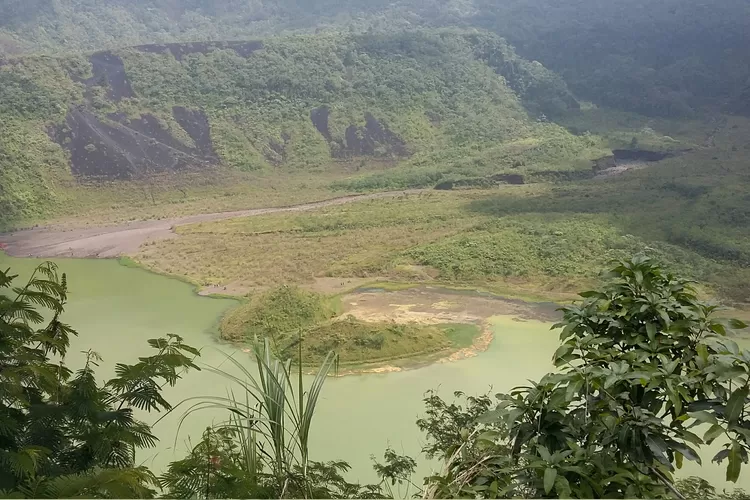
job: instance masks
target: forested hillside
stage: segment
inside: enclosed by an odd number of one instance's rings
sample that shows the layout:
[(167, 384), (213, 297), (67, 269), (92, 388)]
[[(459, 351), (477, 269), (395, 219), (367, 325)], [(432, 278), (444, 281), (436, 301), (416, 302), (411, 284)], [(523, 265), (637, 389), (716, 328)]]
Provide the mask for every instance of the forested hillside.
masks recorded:
[(417, 0), (336, 2), (329, 0), (294, 1), (290, 0), (227, 1), (211, 0), (95, 0), (5, 0), (0, 25), (0, 53), (55, 52), (59, 50), (90, 51), (149, 43), (207, 40), (246, 39), (292, 30), (350, 29), (359, 32), (368, 31), (387, 32), (422, 26), (455, 26), (487, 28), (512, 42), (526, 58), (539, 61), (562, 74), (576, 93), (598, 103), (662, 117), (692, 115), (706, 105), (719, 106), (730, 112), (750, 113), (750, 57), (746, 48), (750, 43), (750, 6), (746, 0), (707, 2), (700, 0), (629, 1), (553, 0)]
[(0, 140), (0, 199), (5, 221), (42, 216), (57, 200), (59, 179), (141, 180), (165, 172), (207, 171), (215, 167), (240, 171), (295, 170), (322, 171), (337, 163), (359, 171), (367, 161), (432, 167), (430, 175), (380, 187), (431, 187), (450, 172), (453, 179), (467, 176), (568, 169), (588, 166), (587, 160), (601, 153), (590, 136), (577, 137), (546, 119), (580, 106), (561, 79), (541, 65), (519, 58), (503, 39), (489, 34), (434, 30), (397, 34), (325, 34), (270, 38), (263, 41), (150, 45), (64, 57), (26, 56), (7, 59), (0, 69), (0, 115), (4, 121)]
[[(750, 0), (0, 0), (0, 349), (0, 498), (639, 498), (749, 500), (747, 492), (714, 490), (738, 481), (750, 455), (750, 358), (745, 322), (724, 317), (750, 315)], [(320, 399), (322, 387), (332, 373), (364, 375)], [(377, 484), (366, 484), (366, 471), (340, 452), (371, 456)], [(423, 438), (408, 440), (399, 416), (417, 413)], [(133, 365), (126, 358), (139, 335), (154, 349)], [(46, 256), (80, 272), (70, 278), (54, 263), (33, 261)], [(61, 321), (68, 305), (83, 337)], [(207, 420), (191, 430), (187, 418), (207, 410)], [(390, 442), (398, 442), (403, 457), (388, 446), (382, 464), (374, 458)], [(96, 366), (117, 375), (97, 386)], [(444, 401), (431, 386), (454, 391), (455, 403)], [(171, 390), (185, 376), (185, 400)], [(471, 396), (465, 385), (499, 394)], [(561, 341), (548, 342), (554, 320)], [(424, 412), (408, 404), (423, 394)], [(440, 473), (420, 470), (441, 461)], [(84, 356), (66, 357), (70, 346)]]

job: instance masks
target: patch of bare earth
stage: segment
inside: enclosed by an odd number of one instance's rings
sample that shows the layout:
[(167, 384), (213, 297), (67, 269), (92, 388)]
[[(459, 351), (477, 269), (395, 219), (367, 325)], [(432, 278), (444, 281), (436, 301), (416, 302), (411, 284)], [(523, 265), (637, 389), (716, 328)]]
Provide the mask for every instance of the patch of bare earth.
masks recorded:
[[(500, 315), (517, 317), (519, 321), (531, 320), (552, 321), (558, 318), (555, 305), (548, 303), (532, 303), (519, 300), (457, 292), (430, 286), (421, 286), (399, 291), (360, 291), (347, 294), (342, 297), (343, 312), (342, 317), (351, 316), (362, 321), (378, 322), (412, 323), (427, 325), (454, 323), (475, 324), (481, 327), (481, 333), (473, 341), (472, 345), (439, 357), (435, 362), (449, 362), (469, 358), (487, 350), (493, 339), (493, 331), (488, 321), (491, 317)], [(382, 373), (402, 370), (404, 367), (387, 365), (378, 367), (358, 369), (357, 373)]]
[(250, 291), (249, 287), (244, 286), (239, 283), (230, 283), (226, 285), (214, 285), (202, 287), (197, 294), (203, 296), (220, 295), (224, 295), (240, 297), (245, 296)]
[(374, 322), (393, 321), (399, 323), (415, 322), (419, 324), (464, 323), (480, 324), (488, 318), (499, 315), (513, 316), (526, 320), (548, 321), (555, 318), (554, 306), (492, 296), (482, 296), (469, 293), (455, 292), (442, 288), (430, 286), (420, 286), (398, 291), (362, 291), (346, 294), (341, 298), (345, 313), (363, 321)]

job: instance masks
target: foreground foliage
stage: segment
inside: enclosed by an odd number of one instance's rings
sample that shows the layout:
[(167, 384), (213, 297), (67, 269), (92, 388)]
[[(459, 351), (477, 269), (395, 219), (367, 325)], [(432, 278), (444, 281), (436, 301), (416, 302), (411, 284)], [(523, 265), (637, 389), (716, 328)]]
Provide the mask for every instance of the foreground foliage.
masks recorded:
[(100, 385), (95, 380), (95, 369), (100, 359), (96, 353), (88, 351), (84, 366), (74, 372), (63, 363), (71, 336), (77, 333), (60, 319), (67, 300), (66, 276), (60, 274), (53, 263), (39, 265), (25, 286), (13, 287), (14, 276), (7, 271), (0, 272), (0, 461), (0, 489), (4, 495), (33, 498), (78, 497), (151, 497), (157, 489), (157, 478), (147, 468), (137, 465), (136, 452), (140, 449), (153, 447), (157, 441), (147, 425), (134, 417), (135, 410), (160, 412), (173, 407), (162, 397), (161, 389), (175, 384), (184, 370), (196, 368), (192, 359), (199, 353), (175, 335), (148, 341), (154, 353), (133, 364), (117, 363), (115, 377)]
[[(560, 346), (553, 357), (559, 370), (505, 395), (468, 397), (466, 407), (445, 402), (433, 393), (425, 400), (427, 412), (416, 424), (427, 434), (426, 456), (443, 460), (443, 471), (427, 478), (417, 493), (421, 497), (540, 498), (689, 498), (746, 499), (744, 492), (718, 493), (702, 479), (673, 480), (684, 460), (701, 461), (702, 445), (718, 442), (723, 448), (711, 459), (726, 465), (726, 480), (736, 482), (749, 458), (750, 357), (731, 337), (735, 330), (748, 327), (743, 322), (715, 320), (718, 307), (698, 301), (691, 283), (667, 273), (643, 256), (616, 265), (602, 290), (581, 293), (584, 302), (564, 307)], [(239, 389), (225, 396), (195, 397), (183, 402), (184, 419), (201, 410), (225, 410), (228, 419), (207, 429), (198, 444), (184, 459), (172, 463), (161, 478), (136, 463), (136, 450), (153, 446), (156, 441), (148, 426), (134, 418), (134, 410), (173, 411), (172, 405), (162, 397), (161, 388), (176, 383), (185, 369), (194, 369), (198, 352), (174, 335), (148, 342), (157, 352), (132, 365), (116, 364), (116, 377), (99, 386), (93, 373), (99, 356), (88, 351), (84, 367), (74, 373), (63, 364), (73, 330), (60, 321), (67, 298), (66, 279), (52, 263), (41, 264), (23, 287), (12, 287), (14, 277), (7, 271), (0, 274), (0, 460), (3, 466), (0, 481), (3, 496), (47, 498), (57, 497), (148, 498), (162, 490), (171, 498), (392, 498), (394, 485), (415, 486), (411, 478), (417, 462), (387, 449), (384, 464), (374, 464), (381, 483), (363, 486), (346, 480), (349, 465), (342, 461), (316, 462), (310, 458), (309, 442), (314, 414), (326, 378), (338, 363), (335, 354), (329, 352), (308, 388), (290, 359), (278, 359), (268, 341), (254, 344), (255, 373), (228, 355), (233, 371), (207, 367)], [(302, 343), (296, 344), (298, 365), (303, 355)], [(37, 306), (52, 317), (45, 321)]]
[[(327, 375), (337, 362), (332, 352), (327, 355), (309, 388), (303, 388), (301, 370), (294, 377), (290, 360), (282, 361), (273, 354), (267, 341), (254, 347), (257, 377), (233, 358), (227, 357), (239, 371), (239, 376), (209, 367), (209, 372), (218, 373), (241, 386), (241, 397), (205, 397), (182, 402), (189, 407), (183, 418), (203, 409), (219, 407), (227, 411), (228, 420), (206, 430), (200, 442), (184, 460), (174, 461), (160, 478), (146, 467), (137, 465), (136, 451), (155, 446), (157, 440), (148, 425), (134, 418), (134, 411), (173, 411), (173, 407), (162, 395), (162, 387), (175, 385), (186, 369), (198, 369), (193, 359), (200, 354), (175, 335), (148, 341), (157, 352), (132, 365), (119, 363), (115, 366), (117, 376), (98, 386), (94, 369), (101, 360), (95, 352), (87, 351), (85, 366), (74, 373), (63, 363), (74, 331), (60, 320), (67, 298), (67, 280), (51, 262), (40, 265), (23, 287), (12, 287), (15, 277), (8, 271), (0, 272), (0, 496), (18, 498), (153, 498), (161, 489), (171, 498), (381, 498), (388, 478), (394, 485), (404, 481), (414, 462), (390, 452), (379, 470), (383, 483), (364, 486), (348, 482), (343, 475), (350, 469), (346, 461), (318, 462), (310, 460), (308, 441), (317, 401)], [(38, 307), (51, 316), (46, 322)]]
[(308, 387), (304, 388), (301, 370), (292, 368), (292, 359), (284, 361), (273, 355), (270, 341), (266, 339), (263, 343), (256, 343), (253, 349), (257, 375), (230, 356), (226, 357), (237, 370), (237, 374), (218, 369), (209, 369), (227, 380), (239, 393), (232, 392), (226, 397), (198, 397), (184, 402), (190, 405), (182, 418), (189, 418), (193, 413), (206, 409), (225, 409), (229, 419), (206, 430), (201, 441), (185, 459), (172, 463), (159, 481), (169, 498), (383, 498), (389, 480), (395, 485), (407, 480), (415, 465), (413, 460), (398, 456), (390, 450), (385, 456), (386, 465), (377, 465), (376, 469), (381, 479), (381, 484), (364, 485), (348, 482), (344, 476), (351, 469), (345, 461), (316, 462), (310, 459), (309, 440), (314, 413), (326, 378), (337, 364), (337, 357), (331, 352), (324, 358), (319, 370)]
[(498, 394), (495, 404), (488, 398), (470, 398), (467, 411), (444, 403), (440, 399), (428, 398), (428, 418), (418, 423), (431, 439), (427, 452), (446, 461), (444, 473), (428, 479), (430, 494), (443, 497), (544, 497), (579, 498), (682, 497), (674, 485), (673, 474), (685, 459), (700, 462), (700, 446), (718, 440), (724, 448), (712, 460), (726, 464), (726, 480), (736, 482), (750, 450), (747, 416), (750, 358), (728, 335), (732, 328), (746, 328), (740, 321), (723, 322), (713, 318), (718, 307), (699, 302), (689, 282), (666, 273), (646, 258), (638, 257), (613, 268), (608, 285), (600, 291), (584, 292), (584, 303), (563, 307), (562, 342), (553, 359), (560, 369), (525, 387), (519, 387), (507, 394)]

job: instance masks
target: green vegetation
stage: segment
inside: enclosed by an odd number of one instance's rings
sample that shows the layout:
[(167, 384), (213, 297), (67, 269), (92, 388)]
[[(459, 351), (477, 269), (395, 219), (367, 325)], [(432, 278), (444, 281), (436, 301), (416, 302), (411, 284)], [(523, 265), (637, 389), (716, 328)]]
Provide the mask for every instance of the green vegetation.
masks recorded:
[(726, 479), (736, 483), (750, 447), (745, 429), (748, 407), (748, 356), (729, 336), (733, 330), (748, 327), (740, 321), (719, 321), (712, 317), (717, 308), (699, 301), (689, 283), (663, 271), (646, 258), (638, 257), (615, 266), (602, 290), (581, 293), (584, 302), (564, 307), (564, 320), (555, 327), (561, 330), (561, 344), (554, 357), (558, 370), (525, 387), (518, 387), (508, 394), (468, 398), (466, 408), (447, 404), (434, 394), (426, 397), (427, 413), (417, 424), (430, 437), (424, 452), (445, 462), (443, 472), (427, 480), (425, 498), (685, 498), (676, 487), (683, 487), (692, 498), (702, 483), (695, 478), (675, 486), (672, 474), (687, 460), (700, 462), (699, 447), (717, 441), (723, 448), (713, 459), (727, 464)]
[[(176, 384), (187, 369), (199, 369), (194, 362), (200, 353), (174, 335), (148, 341), (155, 353), (131, 365), (119, 363), (115, 366), (116, 376), (99, 386), (94, 370), (102, 360), (95, 352), (88, 351), (85, 365), (75, 372), (60, 362), (68, 350), (70, 337), (77, 333), (61, 320), (68, 293), (66, 279), (51, 262), (40, 265), (25, 285), (13, 288), (14, 275), (0, 271), (0, 406), (0, 493), (7, 498), (153, 498), (161, 491), (171, 498), (234, 498), (239, 497), (278, 498), (382, 498), (382, 485), (365, 486), (349, 483), (342, 476), (350, 467), (343, 461), (323, 463), (309, 460), (308, 445), (312, 419), (322, 386), (336, 359), (332, 352), (327, 355), (309, 389), (303, 387), (301, 374), (296, 382), (289, 365), (273, 357), (267, 344), (254, 347), (258, 378), (230, 357), (229, 361), (243, 369), (243, 403), (230, 398), (213, 398), (195, 403), (183, 418), (207, 405), (225, 407), (230, 420), (207, 430), (199, 444), (185, 459), (174, 462), (160, 478), (136, 460), (136, 451), (155, 446), (157, 441), (148, 424), (135, 419), (134, 411), (155, 412), (170, 411), (174, 408), (164, 397), (162, 389)], [(395, 471), (383, 471), (383, 480), (402, 481)], [(208, 370), (238, 380), (209, 366)], [(47, 322), (41, 314), (52, 316)]]
[[(184, 415), (183, 419), (202, 409), (220, 407), (226, 410), (229, 417), (227, 421), (206, 429), (202, 439), (184, 459), (172, 463), (159, 481), (169, 498), (320, 498), (349, 498), (363, 495), (380, 497), (377, 484), (364, 487), (346, 481), (342, 475), (350, 468), (345, 462), (315, 462), (309, 459), (309, 439), (312, 421), (322, 387), (335, 362), (335, 357), (331, 352), (325, 357), (316, 376), (306, 391), (301, 376), (295, 377), (290, 365), (274, 357), (267, 341), (254, 347), (254, 355), (257, 371), (257, 376), (231, 357), (226, 358), (243, 374), (239, 388), (246, 401), (239, 400), (234, 397), (198, 399)], [(219, 369), (210, 369), (232, 382), (240, 381), (237, 377)]]
[[(745, 244), (744, 233), (736, 233), (743, 207), (740, 190), (742, 163), (729, 146), (724, 151), (730, 161), (702, 163), (710, 151), (687, 154), (653, 167), (618, 177), (568, 183), (504, 187), (499, 190), (464, 190), (406, 195), (396, 199), (378, 200), (326, 208), (307, 213), (284, 213), (178, 227), (180, 237), (144, 247), (135, 259), (158, 271), (186, 276), (203, 285), (231, 286), (235, 290), (263, 289), (277, 283), (314, 284), (319, 277), (376, 277), (412, 281), (436, 280), (479, 286), (499, 286), (536, 291), (568, 291), (595, 281), (598, 270), (612, 260), (643, 251), (665, 263), (671, 271), (680, 271), (711, 286), (725, 298), (745, 302), (747, 265), (718, 249)], [(690, 244), (674, 235), (690, 230), (689, 220), (702, 225), (713, 218), (718, 221), (715, 231), (693, 231), (704, 239), (714, 236), (717, 252)], [(676, 178), (688, 170), (708, 184), (697, 197), (669, 187), (691, 183)], [(726, 174), (727, 166), (736, 169), (736, 177)], [(720, 213), (726, 214), (720, 226)]]
[(256, 338), (261, 339), (269, 337), (277, 346), (288, 342), (284, 335), (293, 335), (302, 330), (329, 319), (336, 314), (335, 308), (321, 295), (301, 290), (295, 287), (283, 285), (266, 293), (255, 295), (246, 303), (234, 309), (222, 320), (221, 329), (222, 337), (234, 341), (251, 341)]
[[(447, 331), (437, 326), (428, 326), (412, 324), (384, 323), (376, 323), (360, 321), (349, 316), (313, 327), (302, 334), (302, 358), (305, 363), (317, 365), (329, 350), (336, 352), (342, 365), (352, 364), (383, 363), (399, 359), (416, 358), (443, 351), (447, 353), (454, 347), (459, 347), (453, 340)], [(285, 350), (292, 353), (296, 347), (292, 346)], [(477, 332), (474, 326), (473, 333)], [(472, 325), (467, 325), (470, 330)]]
[[(5, 5), (0, 27), (0, 53), (38, 52), (58, 53), (61, 48), (76, 51), (97, 50), (157, 42), (246, 39), (294, 30), (306, 32), (325, 30), (386, 33), (421, 26), (456, 26), (488, 29), (508, 39), (528, 61), (537, 61), (558, 72), (577, 94), (605, 105), (651, 115), (687, 116), (701, 113), (707, 104), (747, 113), (748, 43), (748, 7), (744, 0), (726, 0), (714, 6), (695, 0), (609, 2), (538, 0), (456, 2), (401, 0), (395, 2), (356, 0), (342, 4), (328, 0), (315, 0), (303, 3), (280, 0), (265, 0), (251, 3), (208, 0), (181, 2), (178, 6), (166, 0), (104, 0), (99, 2), (44, 0), (21, 2), (14, 0)], [(520, 87), (535, 95), (555, 79), (543, 78), (540, 84), (525, 83)]]
[[(716, 146), (664, 161), (658, 166), (601, 182), (550, 186), (529, 197), (520, 197), (502, 193), (473, 205), (472, 210), (505, 218), (515, 218), (520, 214), (534, 214), (549, 219), (575, 213), (593, 216), (607, 215), (609, 224), (620, 232), (634, 235), (646, 241), (663, 241), (700, 255), (711, 262), (703, 278), (717, 283), (721, 291), (737, 301), (744, 302), (748, 299), (747, 269), (750, 256), (745, 236), (748, 231), (748, 206), (744, 187), (746, 182), (744, 143), (746, 139), (747, 120), (732, 118), (716, 136)], [(689, 268), (700, 264), (692, 259), (686, 259)]]
[[(404, 250), (416, 244), (454, 234), (475, 224), (460, 207), (467, 199), (457, 194), (436, 192), (419, 195), (408, 195), (396, 200), (377, 200), (325, 208), (311, 212), (273, 214), (213, 223), (204, 223), (177, 228), (180, 238), (158, 242), (142, 248), (136, 259), (147, 266), (162, 272), (187, 276), (201, 284), (230, 286), (242, 290), (271, 287), (279, 283), (301, 284), (312, 283), (319, 276), (375, 276), (390, 272), (390, 263)], [(402, 268), (392, 267), (394, 276), (401, 274)], [(404, 270), (409, 276), (414, 273)]]
[[(384, 465), (374, 465), (382, 483), (364, 486), (347, 482), (344, 462), (319, 463), (308, 459), (308, 441), (318, 396), (332, 366), (435, 357), (472, 346), (481, 330), (476, 325), (369, 322), (343, 315), (337, 298), (306, 291), (382, 277), (402, 286), (428, 282), (538, 295), (559, 294), (605, 282), (599, 291), (585, 292), (582, 303), (565, 307), (555, 372), (498, 398), (468, 397), (466, 409), (430, 395), (420, 427), (427, 435), (426, 456), (443, 459), (444, 471), (427, 479), (419, 496), (480, 498), (551, 497), (748, 498), (743, 492), (718, 494), (698, 477), (676, 482), (673, 476), (684, 460), (698, 461), (704, 444), (723, 445), (715, 460), (727, 464), (727, 480), (737, 481), (749, 451), (750, 358), (730, 338), (744, 323), (712, 319), (718, 311), (696, 297), (715, 296), (741, 306), (750, 303), (750, 178), (747, 171), (750, 100), (750, 13), (746, 0), (597, 2), (574, 0), (377, 1), (199, 0), (5, 0), (0, 24), (0, 232), (51, 220), (89, 225), (299, 203), (355, 192), (436, 188), (368, 202), (177, 227), (178, 238), (147, 243), (125, 262), (249, 296), (220, 325), (224, 339), (253, 345), (257, 376), (230, 357), (243, 376), (238, 399), (213, 396), (186, 413), (217, 405), (228, 411), (229, 421), (207, 429), (193, 451), (159, 478), (137, 462), (136, 451), (156, 443), (148, 425), (133, 418), (134, 410), (171, 411), (161, 389), (176, 383), (198, 353), (175, 335), (149, 341), (156, 353), (133, 365), (117, 364), (114, 377), (100, 385), (95, 381), (96, 352), (77, 373), (62, 364), (73, 330), (59, 321), (68, 297), (66, 281), (50, 263), (40, 267), (26, 286), (13, 289), (10, 272), (0, 274), (0, 497), (152, 497), (160, 492), (180, 498), (392, 497), (391, 485), (410, 484), (415, 461), (387, 450)], [(322, 366), (308, 389), (302, 387), (302, 368)], [(649, 166), (637, 159), (657, 150), (669, 158)], [(630, 150), (631, 159), (614, 166), (614, 149)], [(613, 259), (623, 261), (609, 275), (597, 273)], [(699, 291), (672, 273), (701, 281)]]
[[(549, 170), (588, 169), (588, 160), (607, 153), (595, 136), (574, 136), (560, 126), (536, 118), (549, 106), (563, 111), (576, 104), (562, 80), (539, 65), (520, 59), (502, 38), (489, 34), (456, 30), (427, 30), (392, 34), (326, 34), (269, 38), (260, 43), (245, 42), (245, 49), (195, 44), (182, 46), (179, 59), (166, 47), (156, 50), (134, 48), (91, 56), (13, 58), (0, 68), (5, 98), (0, 112), (9, 127), (0, 144), (0, 161), (5, 162), (2, 198), (5, 226), (46, 217), (121, 207), (152, 205), (154, 212), (166, 212), (162, 205), (190, 203), (198, 190), (204, 198), (239, 190), (231, 181), (254, 182), (241, 172), (277, 179), (314, 173), (330, 175), (336, 189), (352, 190), (429, 187), (442, 180), (512, 172), (521, 174)], [(95, 192), (93, 201), (79, 184), (93, 175), (100, 180), (127, 179), (136, 184), (122, 193), (104, 187), (110, 201)], [(395, 165), (382, 180), (341, 180), (356, 170), (364, 174)], [(192, 162), (177, 173), (165, 158), (166, 154)], [(190, 135), (184, 127), (205, 129), (204, 136)], [(71, 180), (68, 156), (77, 180)], [(103, 133), (115, 141), (98, 141)], [(78, 139), (91, 136), (86, 145)], [(77, 114), (66, 113), (75, 105)]]
[[(239, 377), (219, 368), (206, 367), (238, 386), (226, 397), (190, 398), (183, 419), (205, 408), (223, 408), (229, 417), (209, 427), (192, 451), (158, 478), (144, 466), (136, 466), (135, 450), (155, 444), (149, 426), (134, 419), (132, 410), (171, 411), (172, 405), (162, 397), (161, 387), (177, 383), (183, 370), (196, 368), (197, 351), (174, 335), (149, 342), (157, 352), (133, 365), (117, 364), (117, 376), (99, 387), (93, 370), (100, 358), (90, 351), (85, 366), (75, 374), (51, 357), (64, 356), (74, 331), (60, 321), (68, 294), (66, 278), (50, 262), (39, 266), (25, 286), (10, 289), (14, 276), (0, 272), (0, 331), (6, 340), (0, 350), (2, 431), (0, 458), (6, 467), (0, 478), (3, 496), (18, 498), (88, 497), (95, 498), (153, 498), (161, 489), (168, 497), (190, 498), (392, 498), (395, 484), (414, 485), (420, 498), (592, 498), (747, 498), (743, 491), (720, 495), (699, 477), (675, 482), (672, 475), (684, 460), (699, 461), (700, 446), (716, 442), (724, 447), (713, 459), (727, 463), (727, 480), (737, 482), (750, 446), (745, 430), (748, 407), (748, 355), (729, 337), (745, 323), (713, 319), (717, 307), (700, 302), (688, 282), (666, 273), (644, 257), (621, 262), (610, 274), (610, 282), (599, 291), (583, 292), (584, 302), (565, 307), (560, 346), (554, 357), (559, 370), (508, 395), (497, 395), (497, 405), (487, 396), (469, 397), (467, 409), (429, 394), (425, 402), (428, 411), (416, 424), (428, 437), (423, 453), (446, 460), (443, 472), (426, 478), (422, 489), (411, 480), (417, 462), (387, 449), (384, 464), (374, 464), (381, 483), (363, 486), (346, 481), (346, 462), (315, 462), (309, 458), (309, 440), (318, 401), (327, 376), (336, 363), (336, 354), (327, 353), (309, 387), (304, 388), (302, 373), (292, 371), (292, 358), (284, 362), (273, 355), (269, 340), (253, 347), (256, 374), (230, 355), (226, 360), (242, 373)], [(53, 318), (46, 323), (36, 306), (42, 306)], [(465, 335), (453, 325), (445, 325), (455, 337)], [(279, 294), (310, 300), (285, 290)], [(703, 437), (691, 431), (701, 424)], [(303, 343), (298, 344), (297, 356), (303, 356)]]
[(444, 324), (439, 326), (444, 329), (446, 335), (453, 345), (459, 348), (463, 348), (470, 347), (473, 343), (474, 339), (480, 334), (479, 329), (476, 325), (464, 324)]
[(74, 371), (60, 362), (68, 350), (70, 337), (78, 334), (60, 319), (68, 298), (66, 275), (59, 275), (55, 264), (45, 263), (37, 268), (25, 286), (14, 286), (15, 275), (0, 271), (0, 460), (2, 467), (0, 486), (4, 496), (19, 498), (56, 498), (81, 496), (104, 498), (143, 498), (155, 495), (158, 483), (154, 474), (136, 461), (136, 450), (154, 447), (157, 442), (148, 425), (135, 418), (134, 411), (158, 412), (171, 410), (172, 406), (162, 395), (162, 388), (176, 384), (184, 370), (198, 367), (192, 362), (199, 353), (175, 335), (150, 340), (149, 345), (155, 352), (132, 365), (117, 363), (115, 370), (116, 376), (100, 386), (94, 370), (102, 360), (95, 352), (88, 351), (85, 365)]
[(266, 338), (281, 359), (302, 359), (303, 364), (317, 367), (331, 351), (336, 352), (338, 362), (343, 365), (356, 365), (370, 363), (383, 363), (399, 359), (416, 358), (471, 346), (480, 329), (474, 325), (440, 325), (430, 326), (389, 322), (371, 322), (361, 321), (349, 316), (341, 316), (336, 305), (337, 299), (285, 285), (254, 296), (247, 302), (230, 311), (221, 322), (220, 331), (223, 338), (240, 343), (252, 343)]

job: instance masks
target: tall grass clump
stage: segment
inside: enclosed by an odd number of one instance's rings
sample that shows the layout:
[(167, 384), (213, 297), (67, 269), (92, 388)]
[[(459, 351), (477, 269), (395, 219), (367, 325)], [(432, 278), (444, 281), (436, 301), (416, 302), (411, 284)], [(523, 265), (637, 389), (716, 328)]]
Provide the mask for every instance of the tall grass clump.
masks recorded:
[(342, 476), (350, 467), (343, 461), (317, 462), (310, 459), (309, 441), (313, 419), (326, 377), (337, 365), (337, 357), (332, 351), (327, 355), (307, 388), (304, 384), (301, 370), (292, 370), (292, 360), (283, 361), (274, 355), (269, 340), (261, 342), (256, 342), (252, 349), (254, 364), (249, 368), (231, 356), (226, 357), (233, 367), (232, 371), (214, 367), (204, 368), (236, 386), (225, 396), (203, 396), (185, 399), (182, 404), (189, 405), (181, 417), (179, 427), (189, 417), (202, 410), (224, 410), (229, 415), (227, 419), (206, 429), (201, 440), (183, 460), (173, 462), (159, 481), (168, 498), (337, 498), (378, 496), (379, 485), (362, 486), (347, 482)]

